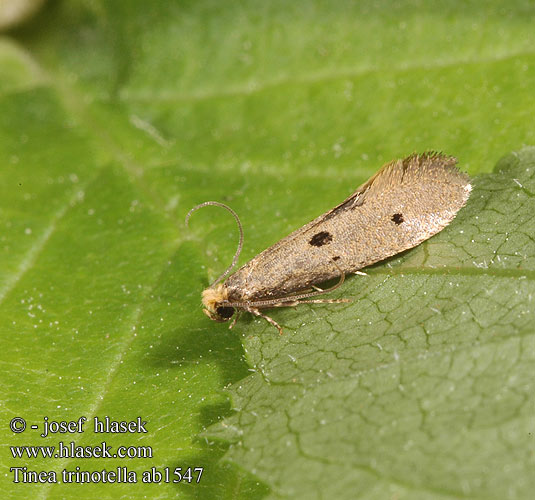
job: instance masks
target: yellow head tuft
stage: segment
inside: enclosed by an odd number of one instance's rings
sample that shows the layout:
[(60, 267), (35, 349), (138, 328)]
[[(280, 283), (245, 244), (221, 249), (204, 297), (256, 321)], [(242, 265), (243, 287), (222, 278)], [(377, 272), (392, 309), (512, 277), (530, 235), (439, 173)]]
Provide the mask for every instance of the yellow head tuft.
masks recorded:
[(204, 307), (203, 312), (212, 320), (220, 322), (225, 322), (230, 320), (236, 310), (232, 307), (222, 304), (223, 303), (228, 300), (228, 291), (224, 284), (220, 283), (213, 287), (206, 289), (202, 292), (202, 303)]

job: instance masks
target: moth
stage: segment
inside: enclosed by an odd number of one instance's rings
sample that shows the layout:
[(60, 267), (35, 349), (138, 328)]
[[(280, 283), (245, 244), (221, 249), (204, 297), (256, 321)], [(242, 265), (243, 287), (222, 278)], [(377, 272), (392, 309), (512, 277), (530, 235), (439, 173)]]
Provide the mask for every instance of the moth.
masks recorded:
[[(303, 303), (322, 303), (349, 302), (347, 299), (310, 299), (340, 287), (348, 273), (357, 273), (360, 269), (418, 245), (440, 231), (450, 223), (469, 198), (472, 189), (469, 176), (458, 170), (456, 158), (435, 152), (426, 152), (388, 163), (340, 204), (292, 233), (259, 254), (229, 276), (236, 264), (243, 246), (243, 231), (238, 215), (229, 207), (219, 202), (209, 201), (192, 208), (186, 216), (186, 225), (193, 211), (208, 205), (222, 206), (233, 215), (238, 225), (240, 236), (238, 247), (231, 264), (213, 284), (202, 292), (203, 311), (212, 320), (222, 322), (232, 321), (230, 329), (243, 311), (265, 319), (282, 333), (282, 328), (275, 320), (261, 312), (267, 308), (296, 306)], [(317, 285), (339, 277), (336, 285), (322, 290)]]

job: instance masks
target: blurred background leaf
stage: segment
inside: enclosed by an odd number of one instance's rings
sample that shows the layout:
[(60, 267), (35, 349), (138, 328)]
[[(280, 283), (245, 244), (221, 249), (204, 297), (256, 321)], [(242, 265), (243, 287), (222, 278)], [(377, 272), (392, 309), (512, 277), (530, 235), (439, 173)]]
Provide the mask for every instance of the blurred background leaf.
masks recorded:
[[(31, 10), (0, 35), (0, 286), (2, 441), (8, 445), (57, 445), (58, 440), (97, 445), (103, 437), (91, 433), (40, 438), (35, 430), (16, 435), (7, 431), (9, 419), (22, 415), (30, 424), (42, 424), (42, 419), (73, 420), (81, 416), (148, 420), (148, 435), (104, 436), (109, 445), (153, 446), (154, 458), (134, 460), (15, 460), (4, 445), (2, 489), (6, 498), (113, 498), (121, 496), (160, 498), (261, 498), (267, 495), (297, 496), (298, 482), (258, 463), (232, 443), (228, 461), (222, 461), (230, 435), (216, 443), (195, 437), (236, 408), (246, 421), (249, 417), (233, 385), (234, 402), (221, 390), (231, 383), (255, 384), (258, 379), (259, 357), (266, 355), (270, 366), (288, 366), (287, 344), (294, 339), (325, 338), (330, 314), (357, 319), (372, 305), (352, 304), (350, 309), (309, 308), (275, 313), (290, 328), (282, 340), (261, 323), (245, 318), (233, 331), (208, 321), (199, 309), (199, 292), (230, 262), (238, 238), (231, 218), (213, 208), (197, 214), (186, 232), (183, 217), (193, 204), (211, 199), (227, 202), (241, 215), (247, 237), (242, 262), (343, 199), (384, 162), (430, 148), (458, 156), (461, 167), (473, 174), (490, 172), (500, 157), (535, 141), (533, 118), (535, 95), (533, 8), (532, 2), (391, 2), (131, 1), (49, 0), (30, 18)], [(532, 260), (529, 232), (513, 237), (506, 252), (499, 233), (490, 241), (462, 241), (459, 231), (489, 233), (477, 223), (477, 198), (473, 198), (461, 220), (427, 245), (388, 263), (406, 269), (424, 266), (426, 253), (437, 258), (435, 265), (461, 266), (484, 274), (491, 255), (513, 255), (516, 247)], [(20, 465), (35, 470), (112, 469), (120, 465), (139, 472), (152, 467), (206, 467), (199, 485), (29, 485), (13, 484), (9, 467)], [(475, 474), (454, 462), (460, 476), (449, 491), (436, 477), (450, 478), (443, 468), (416, 477), (391, 493), (414, 498), (413, 484), (423, 484), (425, 497), (487, 495), (493, 468)], [(424, 355), (427, 349), (409, 308), (404, 311), (405, 337), (395, 351), (403, 358), (406, 347)], [(351, 349), (344, 374), (373, 369), (377, 360), (364, 343)], [(434, 324), (431, 337), (456, 346), (461, 323), (449, 319), (450, 330)], [(409, 304), (416, 309), (429, 306), (422, 295), (426, 290), (441, 306), (441, 288), (426, 289), (426, 276)], [(488, 317), (468, 342), (479, 343), (482, 335), (500, 335), (501, 323)], [(373, 296), (379, 304), (395, 282), (399, 298), (412, 291), (394, 276)], [(503, 485), (492, 494), (518, 498), (531, 483), (526, 478), (517, 485)], [(528, 298), (532, 279), (512, 274), (509, 287)], [(343, 291), (355, 296), (371, 294), (361, 280), (353, 279)], [(370, 479), (365, 498), (385, 495), (384, 482)], [(530, 437), (500, 441), (522, 446), (524, 463), (529, 463)], [(471, 300), (467, 304), (475, 318), (488, 309)], [(447, 251), (448, 233), (465, 253)], [(268, 369), (262, 381), (277, 384), (279, 375)], [(398, 452), (403, 439), (382, 445), (391, 453)], [(317, 493), (314, 485), (330, 483), (320, 472), (309, 485)], [(241, 425), (255, 444), (257, 428)], [(450, 399), (465, 401), (454, 384)], [(268, 463), (280, 455), (266, 447)], [(517, 394), (532, 404), (524, 385)], [(302, 409), (313, 408), (312, 401), (301, 399)], [(394, 348), (387, 343), (384, 356), (393, 356)], [(442, 385), (449, 371), (437, 371)], [(499, 375), (492, 389), (499, 395)], [(534, 318), (528, 306), (524, 317)]]

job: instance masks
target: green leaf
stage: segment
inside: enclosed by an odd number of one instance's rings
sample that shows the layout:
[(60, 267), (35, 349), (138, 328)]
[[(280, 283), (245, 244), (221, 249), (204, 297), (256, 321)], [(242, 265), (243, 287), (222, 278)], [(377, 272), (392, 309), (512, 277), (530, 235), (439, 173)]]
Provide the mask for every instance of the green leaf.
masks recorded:
[[(238, 239), (232, 218), (213, 207), (195, 215), (186, 231), (183, 217), (194, 204), (210, 199), (227, 202), (240, 214), (247, 237), (242, 262), (337, 203), (388, 160), (431, 148), (458, 156), (461, 167), (473, 174), (489, 172), (498, 158), (535, 141), (532, 119), (535, 102), (533, 7), (522, 2), (379, 2), (272, 1), (48, 1), (33, 19), (0, 35), (0, 386), (2, 492), (5, 498), (262, 498), (269, 494), (294, 497), (328, 493), (332, 496), (435, 496), (525, 497), (532, 484), (527, 469), (533, 461), (526, 421), (533, 400), (529, 392), (529, 334), (533, 231), (518, 204), (534, 192), (521, 170), (479, 178), (469, 204), (448, 229), (421, 247), (371, 269), (368, 277), (351, 278), (339, 292), (359, 299), (348, 305), (316, 306), (272, 313), (287, 329), (282, 339), (262, 322), (244, 317), (232, 331), (205, 318), (199, 305), (201, 290), (230, 263)], [(13, 458), (9, 445), (58, 445), (59, 441), (81, 445), (152, 446), (152, 459)], [(11, 466), (40, 471), (115, 470), (119, 465), (139, 474), (138, 484), (14, 484)], [(143, 484), (142, 470), (205, 466), (200, 484)], [(90, 427), (95, 416), (122, 420), (146, 419), (148, 434), (94, 434)], [(44, 417), (60, 422), (88, 418), (84, 434), (55, 434), (41, 439)], [(24, 417), (29, 428), (18, 435), (8, 430), (13, 417)], [(525, 150), (518, 161), (528, 162), (532, 152)], [(305, 420), (330, 409), (328, 417)], [(232, 383), (232, 402), (223, 390)], [(415, 364), (406, 375), (399, 368)], [(333, 401), (324, 401), (328, 386)]]
[(286, 325), (287, 334), (281, 337), (269, 331), (243, 339), (247, 356), (256, 373), (230, 387), (237, 413), (209, 431), (215, 437), (235, 440), (226, 458), (247, 468), (273, 487), (274, 494), (287, 498), (460, 498), (528, 498), (533, 490), (533, 432), (535, 348), (534, 324), (535, 230), (535, 147), (504, 158), (492, 174), (476, 178), (473, 196), (454, 222), (439, 235), (401, 257), (370, 268), (368, 277), (353, 278), (338, 295), (356, 297), (352, 305), (315, 307), (312, 312), (277, 311), (274, 316)]

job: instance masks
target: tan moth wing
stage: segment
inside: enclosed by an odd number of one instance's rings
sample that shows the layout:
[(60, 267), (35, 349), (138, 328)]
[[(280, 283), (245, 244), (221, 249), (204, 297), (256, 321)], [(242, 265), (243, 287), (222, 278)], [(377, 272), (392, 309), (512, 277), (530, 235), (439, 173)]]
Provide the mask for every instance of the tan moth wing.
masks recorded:
[(437, 153), (424, 153), (388, 163), (341, 204), (292, 233), (258, 255), (227, 278), (224, 284), (229, 302), (251, 302), (285, 297), (341, 275), (341, 271), (348, 274), (415, 246), (432, 236), (448, 225), (468, 199), (471, 189), (469, 177), (456, 168), (456, 158)]

